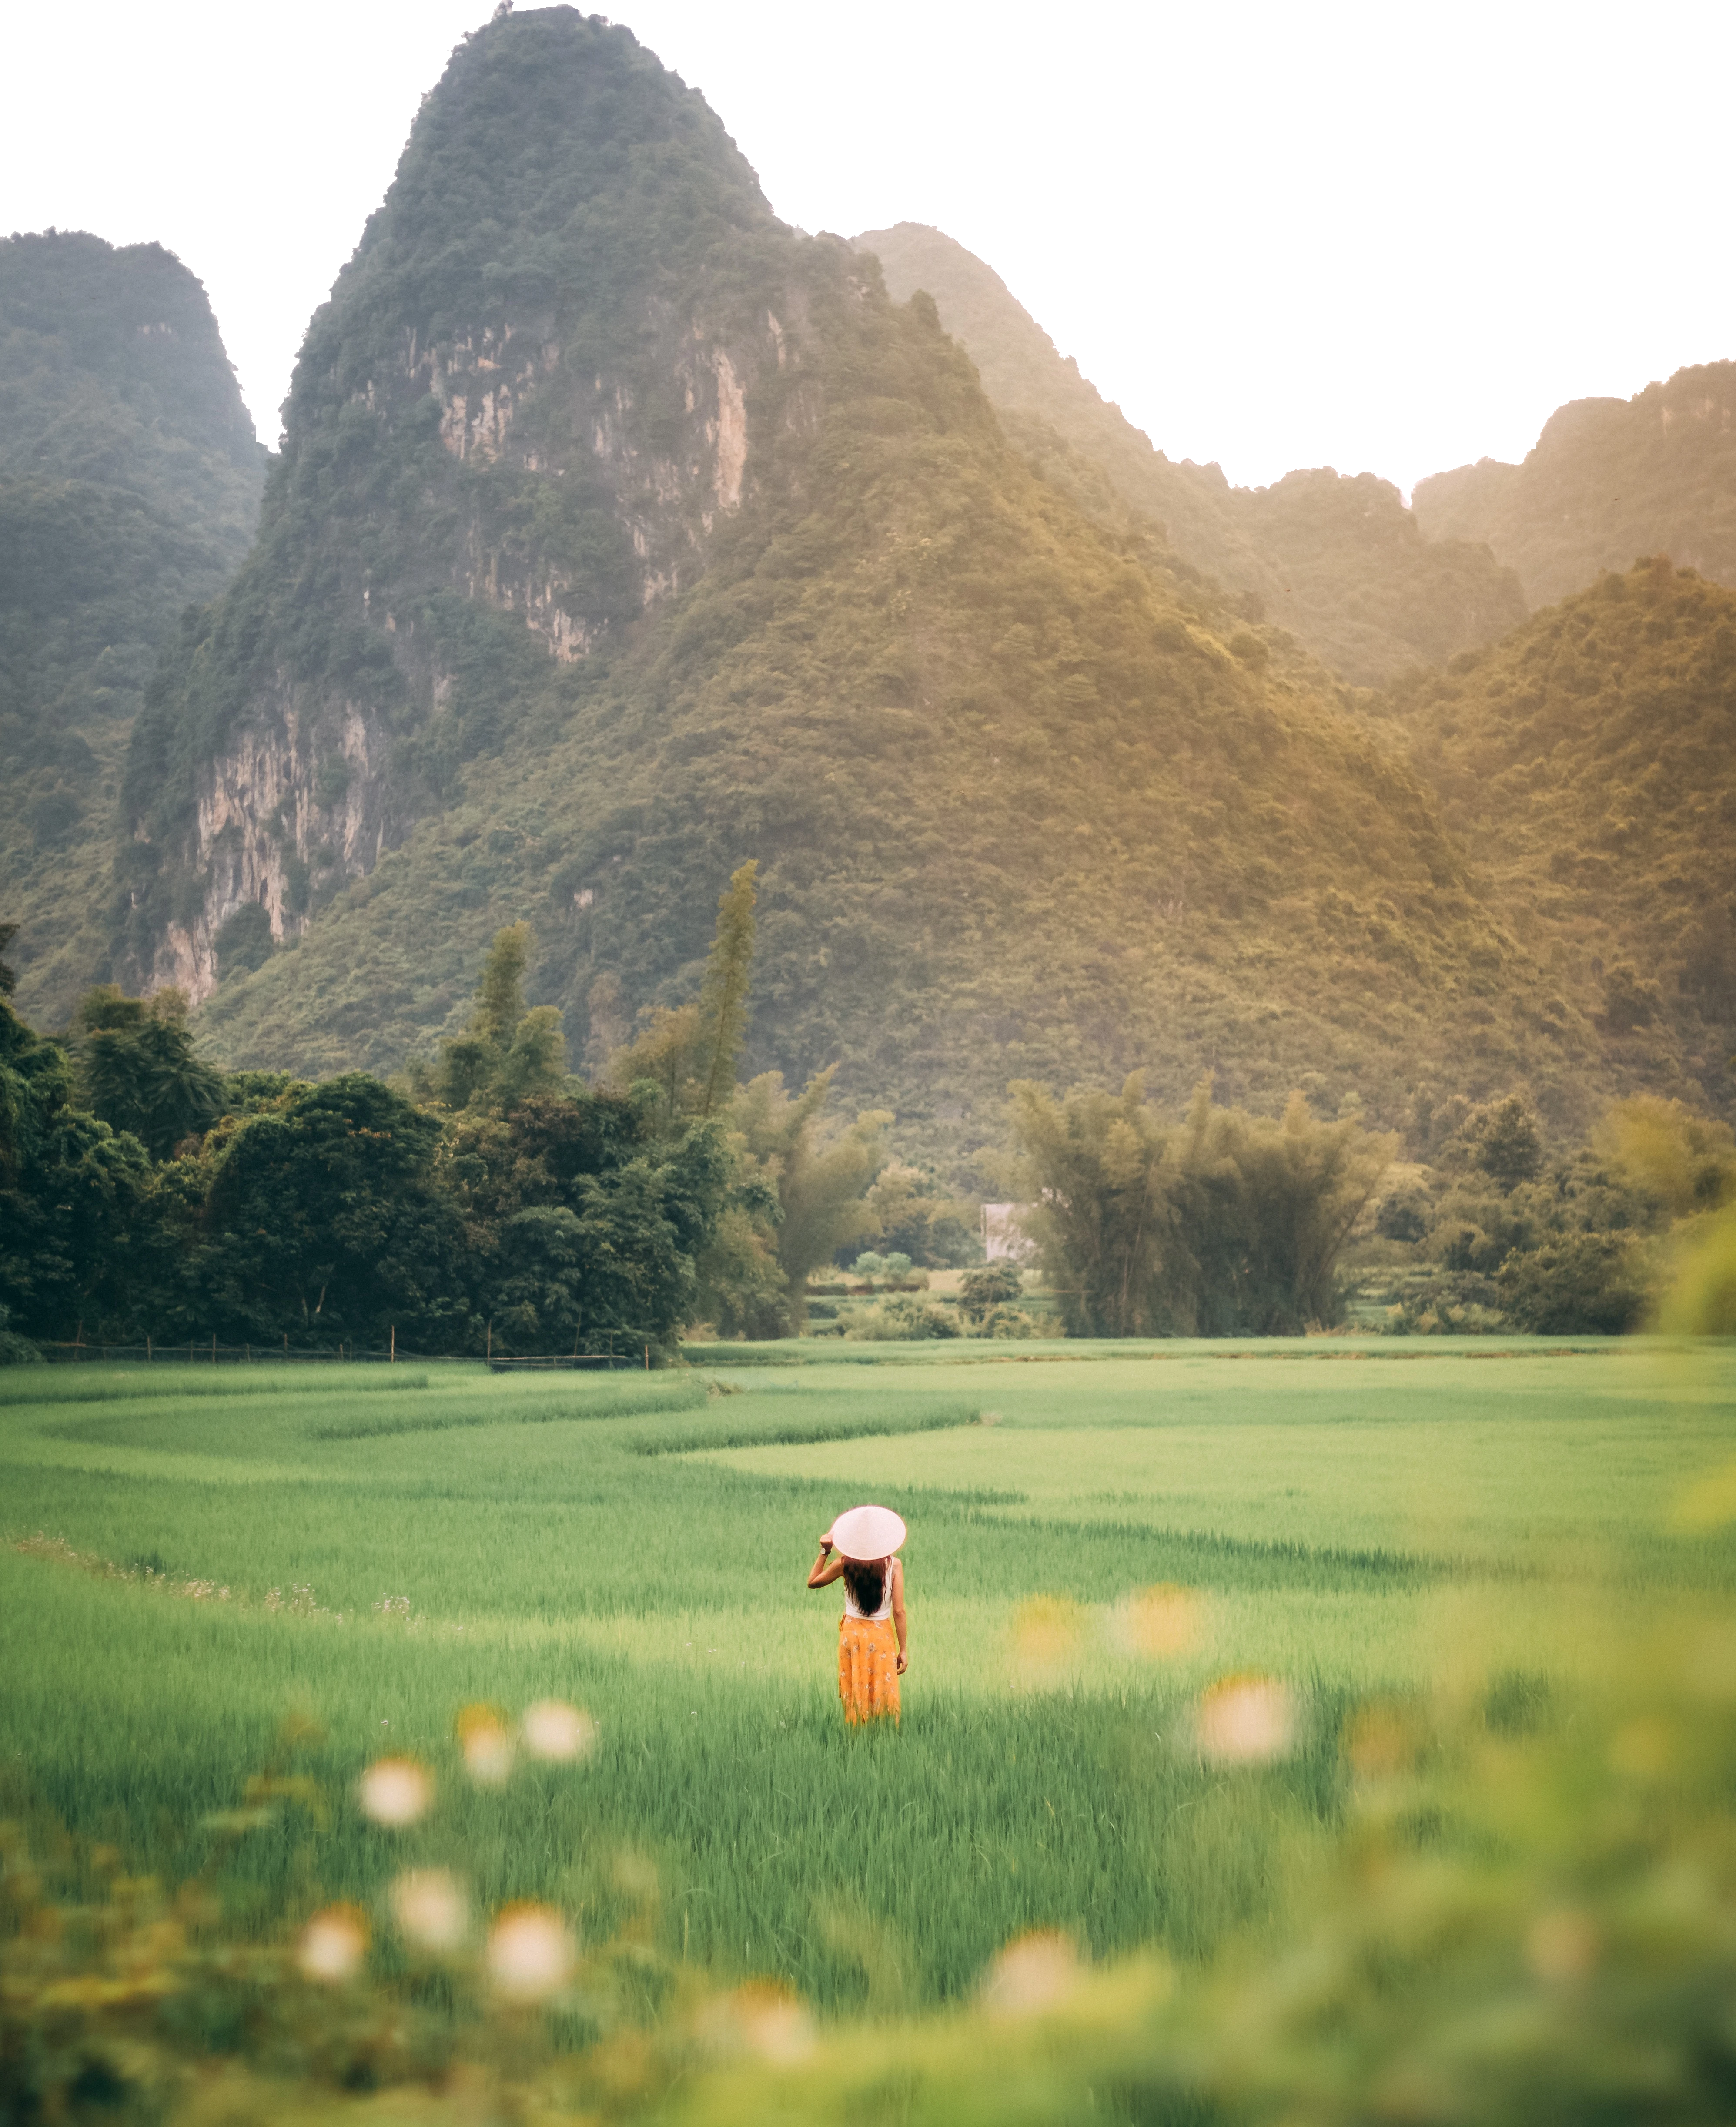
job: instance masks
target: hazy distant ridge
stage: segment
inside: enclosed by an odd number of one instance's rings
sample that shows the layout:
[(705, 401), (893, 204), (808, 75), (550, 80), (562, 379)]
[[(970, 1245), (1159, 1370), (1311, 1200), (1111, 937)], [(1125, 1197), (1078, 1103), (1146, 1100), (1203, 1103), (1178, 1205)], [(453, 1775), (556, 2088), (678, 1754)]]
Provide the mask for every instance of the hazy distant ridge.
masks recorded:
[(1681, 369), (1666, 383), (1653, 383), (1630, 400), (1602, 397), (1568, 402), (1551, 416), (1533, 450), (1516, 466), (1488, 459), (1419, 481), (1413, 499), (1417, 517), (1430, 537), (1482, 540), (1520, 575), (1530, 604), (1545, 604), (1591, 585), (1601, 570), (1625, 571), (1637, 558), (1661, 553), (1717, 582), (1736, 586), (1736, 362), (1721, 361)]
[(944, 324), (970, 353), (991, 399), (1015, 426), (1034, 419), (1050, 426), (1106, 473), (1130, 504), (1160, 519), (1178, 552), (1245, 600), (1245, 611), (1287, 629), (1352, 685), (1377, 685), (1411, 664), (1438, 662), (1459, 650), (1492, 641), (1524, 616), (1518, 583), (1478, 546), (1425, 539), (1393, 486), (1368, 474), (1341, 478), (1330, 469), (1294, 471), (1268, 490), (1232, 489), (1218, 467), (1173, 462), (1099, 394), (982, 261), (937, 230), (906, 222), (853, 239), (879, 257), (892, 293), (902, 301), (920, 287), (934, 297)]

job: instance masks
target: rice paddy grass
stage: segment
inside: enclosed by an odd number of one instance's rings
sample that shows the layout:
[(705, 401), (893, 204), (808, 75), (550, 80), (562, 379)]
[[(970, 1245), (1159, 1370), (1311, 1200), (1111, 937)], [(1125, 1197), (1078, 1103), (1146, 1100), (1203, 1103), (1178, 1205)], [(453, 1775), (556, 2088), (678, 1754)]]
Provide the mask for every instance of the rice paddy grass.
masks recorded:
[[(1155, 1941), (1190, 1957), (1276, 1913), (1299, 1846), (1336, 1822), (1342, 1708), (1370, 1693), (1547, 1691), (1550, 1679), (1595, 1670), (1610, 1620), (1638, 1603), (1693, 1607), (1729, 1594), (1736, 1555), (1724, 1532), (1684, 1525), (1680, 1502), (1736, 1456), (1736, 1350), (1633, 1341), (1559, 1345), (1466, 1343), (876, 1348), (703, 1352), (688, 1371), (497, 1377), (471, 1367), (52, 1369), (0, 1374), (0, 1804), (40, 1809), (171, 1878), (225, 1856), (225, 1881), (264, 1930), (334, 1895), (371, 1903), (406, 1863), (455, 1863), (486, 1905), (522, 1896), (558, 1900), (594, 1935), (630, 1925), (718, 1973), (773, 1975), (824, 2009), (915, 2004), (961, 1994), (1011, 1936), (1060, 1927), (1100, 1955)], [(870, 1496), (906, 1515), (912, 1660), (899, 1733), (846, 1734), (834, 1694), (836, 1594), (804, 1589), (818, 1536), (840, 1509)], [(517, 1712), (547, 1697), (585, 1706), (602, 1741), (580, 1765), (523, 1765), (498, 1789), (468, 1780), (452, 1738), (454, 1714), (475, 1701)], [(1270, 1765), (1226, 1770), (1194, 1747), (1189, 1712), (1202, 1688), (1241, 1670), (1284, 1679), (1303, 1713), (1294, 1747)], [(434, 1770), (438, 1800), (424, 1821), (393, 1834), (363, 1821), (354, 1781), (371, 1759), (401, 1752)], [(305, 1724), (293, 1758), (318, 1796), (226, 1845), (248, 1777), (284, 1759), (286, 1720)]]

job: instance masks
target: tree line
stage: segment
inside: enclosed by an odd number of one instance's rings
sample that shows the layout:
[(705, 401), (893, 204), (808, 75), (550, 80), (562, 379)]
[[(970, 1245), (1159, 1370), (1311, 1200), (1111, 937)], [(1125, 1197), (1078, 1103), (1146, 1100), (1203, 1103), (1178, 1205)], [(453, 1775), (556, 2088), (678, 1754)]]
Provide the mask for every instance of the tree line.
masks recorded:
[[(801, 1333), (814, 1275), (875, 1244), (890, 1259), (960, 1267), (981, 1258), (969, 1204), (892, 1152), (888, 1112), (830, 1122), (831, 1070), (792, 1092), (776, 1072), (738, 1081), (754, 950), (755, 865), (747, 863), (725, 889), (698, 1000), (648, 1014), (592, 1083), (568, 1073), (561, 1014), (524, 1001), (532, 933), (518, 924), (495, 936), (466, 1029), (390, 1083), (359, 1072), (315, 1082), (269, 1071), (220, 1072), (200, 1056), (178, 992), (131, 999), (110, 986), (89, 992), (66, 1035), (43, 1037), (17, 1016), (0, 964), (0, 1355), (28, 1356), (31, 1340), (384, 1346), (431, 1352), (673, 1352), (686, 1329), (759, 1340)], [(1672, 1234), (1705, 1240), (1736, 1197), (1736, 1151), (1727, 1128), (1663, 1101), (1621, 1103), (1589, 1147), (1552, 1163), (1522, 1099), (1447, 1114), (1433, 1165), (1393, 1166), (1398, 1140), (1311, 1115), (1299, 1094), (1276, 1120), (1215, 1105), (1207, 1081), (1179, 1122), (1152, 1108), (1136, 1076), (1118, 1094), (1013, 1085), (1005, 1168), (1071, 1336), (1294, 1334), (1342, 1319), (1346, 1248), (1393, 1277), (1391, 1329), (1616, 1331), (1639, 1326), (1658, 1286)], [(947, 1318), (982, 1334), (1029, 1333), (1005, 1296)], [(876, 1334), (920, 1335), (937, 1310), (897, 1299)]]
[(177, 992), (139, 1001), (108, 986), (87, 994), (66, 1036), (39, 1035), (11, 1007), (9, 969), (0, 978), (0, 1334), (14, 1357), (35, 1341), (199, 1339), (306, 1347), (386, 1344), (428, 1352), (672, 1351), (684, 1327), (704, 1319), (726, 1335), (779, 1336), (801, 1327), (808, 1276), (847, 1245), (878, 1238), (934, 1256), (970, 1248), (959, 1208), (929, 1177), (891, 1158), (883, 1111), (826, 1130), (830, 1071), (792, 1093), (776, 1073), (736, 1081), (753, 955), (755, 865), (738, 869), (723, 895), (700, 998), (690, 1007), (651, 1014), (594, 1085), (568, 1073), (561, 1014), (524, 1002), (531, 931), (515, 925), (494, 940), (466, 1030), (391, 1083), (359, 1072), (314, 1082), (268, 1071), (218, 1072), (199, 1055)]

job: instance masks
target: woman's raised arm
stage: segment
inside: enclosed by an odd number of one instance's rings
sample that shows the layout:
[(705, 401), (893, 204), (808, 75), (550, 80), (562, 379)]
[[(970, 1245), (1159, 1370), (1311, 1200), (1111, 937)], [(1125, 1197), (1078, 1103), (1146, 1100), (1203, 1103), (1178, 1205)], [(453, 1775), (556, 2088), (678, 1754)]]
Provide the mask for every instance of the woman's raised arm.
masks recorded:
[(907, 1640), (907, 1618), (905, 1601), (905, 1579), (902, 1561), (894, 1558), (890, 1567), (892, 1578), (891, 1607), (898, 1645), (896, 1666), (899, 1675), (906, 1674), (908, 1665)]
[(843, 1572), (844, 1562), (841, 1556), (834, 1556), (831, 1533), (829, 1529), (820, 1539), (819, 1555), (807, 1577), (807, 1587), (811, 1589), (825, 1586), (839, 1578)]

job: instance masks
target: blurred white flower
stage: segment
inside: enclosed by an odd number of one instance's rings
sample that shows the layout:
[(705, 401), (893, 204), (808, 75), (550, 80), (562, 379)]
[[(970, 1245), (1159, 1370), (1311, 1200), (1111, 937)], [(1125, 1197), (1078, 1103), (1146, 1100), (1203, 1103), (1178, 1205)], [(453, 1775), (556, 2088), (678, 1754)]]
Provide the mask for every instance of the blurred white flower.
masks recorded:
[(473, 1704), (464, 1708), (456, 1718), (456, 1731), (467, 1772), (480, 1785), (497, 1786), (504, 1784), (510, 1775), (515, 1756), (515, 1745), (504, 1718), (497, 1708), (484, 1704)]
[(461, 1947), (468, 1930), (468, 1902), (461, 1886), (451, 1873), (442, 1869), (406, 1871), (394, 1880), (390, 1894), (391, 1908), (399, 1928), (408, 1941), (420, 1949), (438, 1954), (451, 1953)]
[(524, 1746), (530, 1756), (548, 1761), (575, 1761), (590, 1755), (600, 1736), (598, 1725), (588, 1713), (565, 1703), (551, 1699), (538, 1702), (525, 1710), (522, 1727)]
[(377, 1824), (395, 1828), (414, 1823), (425, 1813), (433, 1800), (433, 1781), (428, 1771), (417, 1761), (403, 1756), (380, 1760), (365, 1769), (357, 1784), (358, 1800), (363, 1813)]
[(510, 2000), (527, 2003), (544, 2002), (565, 1986), (573, 1969), (576, 1953), (573, 1936), (559, 1914), (548, 1907), (523, 1902), (503, 1909), (487, 1939), (486, 1959), (490, 1978), (497, 1991)]
[(1256, 1675), (1240, 1675), (1224, 1679), (1202, 1694), (1194, 1710), (1194, 1737), (1202, 1755), (1224, 1764), (1265, 1764), (1287, 1755), (1295, 1738), (1296, 1717), (1293, 1697), (1288, 1686), (1278, 1679)]
[(1057, 2005), (1071, 1988), (1079, 1976), (1079, 1961), (1075, 1945), (1066, 1937), (1052, 1932), (1029, 1935), (1008, 1945), (991, 1967), (982, 1983), (982, 1999), (989, 2012), (1001, 2016), (1020, 2016), (1040, 2013)]
[(296, 1949), (296, 1962), (304, 1976), (326, 1984), (341, 1984), (351, 1979), (359, 1969), (367, 1947), (366, 1921), (353, 1907), (341, 1905), (329, 1907), (315, 1915), (304, 1928)]

